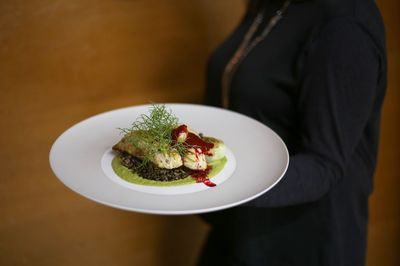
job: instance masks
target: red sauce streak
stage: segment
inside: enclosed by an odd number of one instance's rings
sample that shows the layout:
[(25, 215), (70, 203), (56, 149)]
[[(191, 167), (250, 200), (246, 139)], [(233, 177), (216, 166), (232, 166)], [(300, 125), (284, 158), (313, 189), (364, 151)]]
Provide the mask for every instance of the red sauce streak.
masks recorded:
[(210, 167), (212, 166), (208, 166), (207, 169), (203, 170), (193, 170), (189, 173), (196, 181), (196, 183), (203, 183), (208, 186), (211, 187), (215, 187), (216, 185), (216, 184), (209, 180), (208, 175), (212, 168)]
[(188, 133), (188, 131), (187, 126), (183, 124), (178, 127), (174, 129), (173, 128), (172, 135), (172, 139), (175, 143), (176, 142), (180, 134), (187, 133)]
[(208, 154), (211, 149), (212, 149), (214, 145), (213, 143), (209, 143), (203, 140), (198, 136), (190, 132), (188, 132), (186, 141), (184, 142), (187, 144), (191, 146), (194, 146), (201, 149), (202, 153)]
[[(200, 152), (207, 155), (211, 155), (210, 150), (214, 147), (214, 143), (209, 143), (205, 141), (195, 134), (188, 131), (187, 126), (183, 124), (173, 130), (171, 136), (174, 143), (178, 140), (180, 134), (187, 134), (187, 137), (184, 143), (189, 147), (202, 150)], [(189, 174), (196, 180), (196, 183), (203, 183), (208, 186), (213, 187), (217, 185), (208, 179), (208, 175), (212, 167), (208, 166), (206, 170), (191, 170)], [(196, 154), (197, 157), (197, 151)]]
[(188, 132), (187, 126), (183, 124), (176, 128), (172, 130), (172, 139), (175, 143), (178, 139), (180, 134), (187, 134), (187, 137), (184, 143), (187, 145), (192, 147), (201, 149), (201, 152), (205, 154), (209, 155), (209, 151), (214, 147), (214, 144), (205, 141), (195, 134), (190, 132)]

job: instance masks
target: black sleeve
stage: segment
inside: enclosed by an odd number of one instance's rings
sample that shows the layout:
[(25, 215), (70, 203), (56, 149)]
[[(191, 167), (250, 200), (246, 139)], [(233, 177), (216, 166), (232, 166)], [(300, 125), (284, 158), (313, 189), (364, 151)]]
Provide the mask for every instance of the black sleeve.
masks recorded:
[(283, 179), (273, 189), (262, 196), (246, 204), (246, 206), (265, 207), (284, 206), (309, 202), (317, 200), (322, 197), (337, 183), (346, 178), (352, 178), (345, 175), (345, 169), (352, 155), (362, 136), (364, 128), (369, 118), (377, 91), (379, 57), (367, 32), (356, 22), (349, 19), (342, 18), (328, 23), (309, 47), (304, 66), (304, 74), (297, 103), (300, 117), (301, 150), (297, 153), (290, 157), (289, 167)]

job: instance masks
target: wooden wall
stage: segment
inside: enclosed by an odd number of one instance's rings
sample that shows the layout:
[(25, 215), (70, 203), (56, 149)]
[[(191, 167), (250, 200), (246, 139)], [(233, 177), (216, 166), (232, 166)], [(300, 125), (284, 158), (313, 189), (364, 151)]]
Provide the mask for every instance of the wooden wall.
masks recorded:
[(388, 77), (388, 89), (383, 109), (381, 141), (378, 164), (375, 180), (375, 189), (370, 201), (370, 222), (368, 244), (368, 266), (383, 265), (397, 266), (400, 265), (400, 158), (400, 118), (400, 92), (399, 94), (400, 85), (400, 2), (396, 0), (378, 0), (377, 2), (383, 15), (386, 26), (389, 70)]
[[(77, 195), (62, 185), (53, 175), (48, 165), (48, 152), (55, 138), (67, 128), (77, 122), (92, 115), (115, 108), (150, 102), (200, 102), (203, 85), (204, 66), (208, 54), (234, 27), (243, 9), (242, 0), (201, 1), (169, 0), (67, 0), (1, 0), (0, 5), (0, 246), (0, 265), (192, 265), (208, 229), (196, 216), (156, 216), (126, 212), (99, 205)], [(400, 192), (398, 139), (399, 123), (395, 120), (399, 115), (399, 80), (396, 75), (399, 71), (399, 4), (394, 0), (379, 0), (388, 27), (390, 66), (390, 84), (384, 111), (381, 150), (375, 185), (375, 192), (371, 200), (371, 221), (368, 250), (368, 265), (400, 266), (400, 258), (397, 252), (400, 242)]]

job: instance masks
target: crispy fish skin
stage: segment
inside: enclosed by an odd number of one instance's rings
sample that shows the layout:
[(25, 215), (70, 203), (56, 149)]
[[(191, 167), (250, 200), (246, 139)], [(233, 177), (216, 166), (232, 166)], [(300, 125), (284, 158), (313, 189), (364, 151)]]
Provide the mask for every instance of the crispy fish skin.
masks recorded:
[(141, 133), (138, 131), (134, 131), (129, 134), (125, 135), (118, 143), (113, 146), (113, 150), (121, 152), (125, 152), (129, 154), (140, 158), (144, 156), (144, 146), (143, 148), (139, 148), (132, 144), (129, 140), (129, 138), (134, 137), (140, 138)]
[[(149, 144), (140, 141), (141, 135), (143, 132), (138, 131), (134, 131), (129, 134), (123, 137), (118, 143), (113, 146), (113, 150), (119, 151), (120, 152), (124, 152), (139, 158), (143, 158), (146, 152), (146, 146)], [(157, 153), (151, 160), (157, 167), (167, 169), (172, 169), (177, 168), (183, 165), (183, 162), (181, 157), (177, 151), (173, 151), (169, 153)], [(131, 141), (128, 140), (131, 138), (138, 138), (139, 140), (136, 145), (133, 145)]]

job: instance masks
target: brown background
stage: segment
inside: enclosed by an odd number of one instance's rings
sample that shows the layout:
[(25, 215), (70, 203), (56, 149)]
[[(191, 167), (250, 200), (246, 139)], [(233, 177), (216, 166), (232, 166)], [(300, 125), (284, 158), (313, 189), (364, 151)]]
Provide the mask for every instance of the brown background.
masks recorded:
[[(120, 107), (151, 102), (199, 102), (202, 94), (204, 67), (208, 54), (235, 26), (243, 10), (242, 0), (198, 1), (174, 0), (29, 0), (1, 0), (0, 5), (0, 190), (0, 265), (192, 265), (208, 229), (196, 216), (156, 216), (126, 212), (99, 205), (75, 194), (60, 183), (51, 172), (48, 162), (48, 152), (55, 138), (74, 123), (97, 113)], [(389, 56), (389, 88), (383, 112), (381, 147), (374, 192), (371, 201), (371, 218), (368, 247), (368, 265), (400, 266), (400, 231), (399, 124), (397, 120), (399, 116), (399, 68), (400, 4), (395, 0), (378, 0), (387, 25)]]

